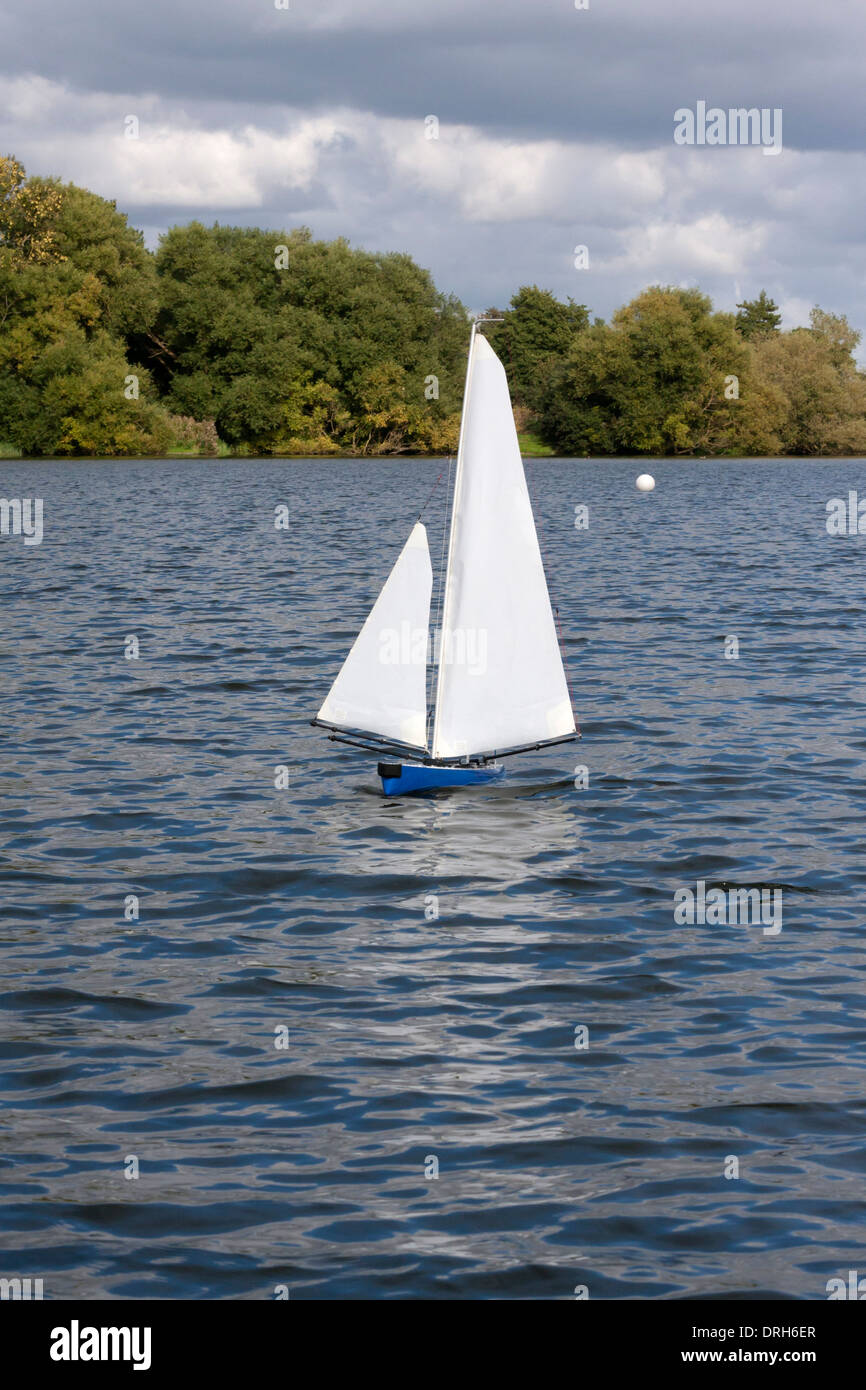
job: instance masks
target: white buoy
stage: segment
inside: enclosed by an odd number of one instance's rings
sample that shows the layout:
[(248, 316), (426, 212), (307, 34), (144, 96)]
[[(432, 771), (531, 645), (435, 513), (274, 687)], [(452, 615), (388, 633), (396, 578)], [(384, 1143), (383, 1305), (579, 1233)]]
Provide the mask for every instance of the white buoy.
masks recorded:
[(653, 490), (655, 486), (655, 479), (650, 474), (640, 474), (636, 480), (636, 486), (638, 490), (645, 492)]

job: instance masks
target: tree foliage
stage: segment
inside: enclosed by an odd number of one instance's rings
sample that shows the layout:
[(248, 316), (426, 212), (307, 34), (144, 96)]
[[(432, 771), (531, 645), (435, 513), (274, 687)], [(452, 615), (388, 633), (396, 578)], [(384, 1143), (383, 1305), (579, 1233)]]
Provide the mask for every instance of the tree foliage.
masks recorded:
[(754, 346), (755, 375), (760, 386), (776, 391), (785, 404), (778, 428), (781, 452), (800, 455), (866, 454), (866, 377), (857, 370), (853, 355), (861, 336), (849, 326), (844, 316), (834, 316), (816, 307), (811, 314), (811, 327), (760, 339)]
[(155, 255), (161, 296), (150, 357), (172, 410), (215, 418), (220, 435), (231, 444), (245, 443), (262, 452), (320, 452), (350, 450), (359, 454), (453, 449), (457, 440), (467, 320), (460, 303), (438, 293), (429, 274), (403, 254), (376, 255), (350, 248), (345, 241), (316, 242), (305, 228), (289, 232), (195, 224), (169, 230)]
[(775, 302), (762, 289), (757, 299), (752, 301), (745, 300), (737, 305), (736, 326), (743, 337), (753, 339), (778, 332), (781, 321), (781, 315)]
[(0, 437), (29, 454), (151, 454), (164, 452), (171, 438), (148, 373), (140, 370), (132, 388), (124, 332), (154, 316), (157, 305), (155, 272), (140, 236), (112, 204), (85, 190), (43, 179), (25, 180), (22, 168), (11, 158), (0, 162)]
[(154, 256), (113, 203), (74, 185), (26, 177), (19, 163), (8, 156), (0, 167), (0, 439), (30, 454), (157, 453), (176, 447), (192, 448), (213, 453), (216, 428), (224, 441), (246, 452), (443, 452), (457, 446), (468, 317), (458, 300), (438, 292), (430, 276), (406, 255), (354, 251), (345, 241), (317, 242), (304, 227), (289, 232), (192, 224), (169, 231)]
[[(306, 227), (285, 231), (191, 223), (168, 230), (154, 254), (113, 203), (75, 185), (31, 177), (11, 155), (0, 158), (0, 443), (28, 454), (160, 454), (169, 449), (214, 455), (227, 446), (239, 453), (286, 454), (448, 452), (456, 448), (468, 338), (468, 315), (457, 299), (438, 291), (430, 275), (405, 254), (354, 250), (345, 240), (317, 241)], [(854, 360), (861, 337), (844, 316), (815, 307), (808, 327), (782, 332), (778, 308), (765, 292), (738, 305), (736, 315), (718, 312), (699, 290), (653, 285), (615, 312), (610, 322), (590, 318), (586, 308), (533, 285), (520, 287), (504, 312), (484, 330), (504, 361), (518, 424), (563, 454), (866, 454), (866, 379)]]
[(62, 259), (63, 255), (56, 244), (53, 225), (61, 204), (61, 194), (56, 187), (43, 181), (27, 180), (24, 169), (12, 155), (0, 156), (0, 248), (5, 252), (9, 263), (19, 267), (27, 263), (43, 264)]
[(724, 452), (736, 428), (750, 371), (749, 351), (736, 332), (732, 315), (713, 313), (710, 300), (695, 289), (649, 288), (616, 312), (610, 325), (599, 321), (576, 336), (569, 353), (548, 388), (540, 421), (544, 434), (559, 447), (575, 454), (648, 454)]
[[(501, 315), (503, 323), (491, 326), (485, 331), (506, 367), (515, 404), (533, 413), (539, 413), (548, 384), (560, 361), (567, 355), (574, 337), (589, 324), (588, 310), (570, 299), (564, 305), (550, 292), (534, 286), (521, 287), (511, 299), (509, 308)], [(499, 311), (490, 309), (489, 314), (499, 316)]]
[[(814, 308), (808, 330), (743, 332), (741, 318), (713, 311), (709, 299), (696, 290), (652, 286), (614, 314), (610, 325), (599, 321), (575, 334), (568, 352), (548, 378), (534, 425), (549, 444), (565, 454), (723, 454), (737, 456), (866, 452), (866, 380), (852, 357), (860, 338), (844, 318)], [(771, 300), (757, 300), (765, 327), (776, 310)]]

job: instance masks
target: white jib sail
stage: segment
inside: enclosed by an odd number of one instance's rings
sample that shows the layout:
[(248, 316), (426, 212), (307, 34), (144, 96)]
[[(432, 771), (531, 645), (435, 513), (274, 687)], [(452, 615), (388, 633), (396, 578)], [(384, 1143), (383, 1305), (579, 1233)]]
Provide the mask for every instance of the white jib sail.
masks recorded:
[(426, 528), (417, 522), (317, 716), (326, 724), (369, 733), (424, 749), (426, 745), (427, 700), (426, 679), (432, 575)]
[(432, 758), (446, 759), (510, 748), (567, 736), (576, 730), (523, 468), (504, 368), (487, 341), (476, 332), (468, 369), (461, 445), (458, 457), (443, 613)]

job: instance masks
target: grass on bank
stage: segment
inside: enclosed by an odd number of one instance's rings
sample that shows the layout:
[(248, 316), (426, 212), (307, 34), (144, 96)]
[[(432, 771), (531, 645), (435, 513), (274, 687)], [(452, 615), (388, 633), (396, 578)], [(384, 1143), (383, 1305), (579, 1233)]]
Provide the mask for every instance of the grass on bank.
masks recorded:
[(553, 457), (555, 452), (531, 431), (518, 432), (518, 437), (521, 454), (528, 457)]
[(235, 451), (220, 439), (218, 446), (218, 451), (216, 456), (210, 451), (195, 444), (176, 443), (167, 450), (166, 457), (194, 458), (215, 457), (236, 457)]

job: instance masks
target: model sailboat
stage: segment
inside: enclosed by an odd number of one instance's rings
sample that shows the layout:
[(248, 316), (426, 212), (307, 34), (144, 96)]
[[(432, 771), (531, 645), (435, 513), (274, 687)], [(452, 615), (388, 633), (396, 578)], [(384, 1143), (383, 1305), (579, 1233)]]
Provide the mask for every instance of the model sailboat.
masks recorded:
[(432, 570), (425, 526), (417, 522), (313, 724), (332, 730), (331, 737), (392, 756), (377, 766), (386, 795), (493, 780), (504, 771), (496, 758), (578, 738), (534, 522), (504, 368), (486, 339), (477, 330), (478, 319), (472, 326), (455, 480), (440, 640), (434, 657), (436, 690), (430, 739), (427, 679)]

